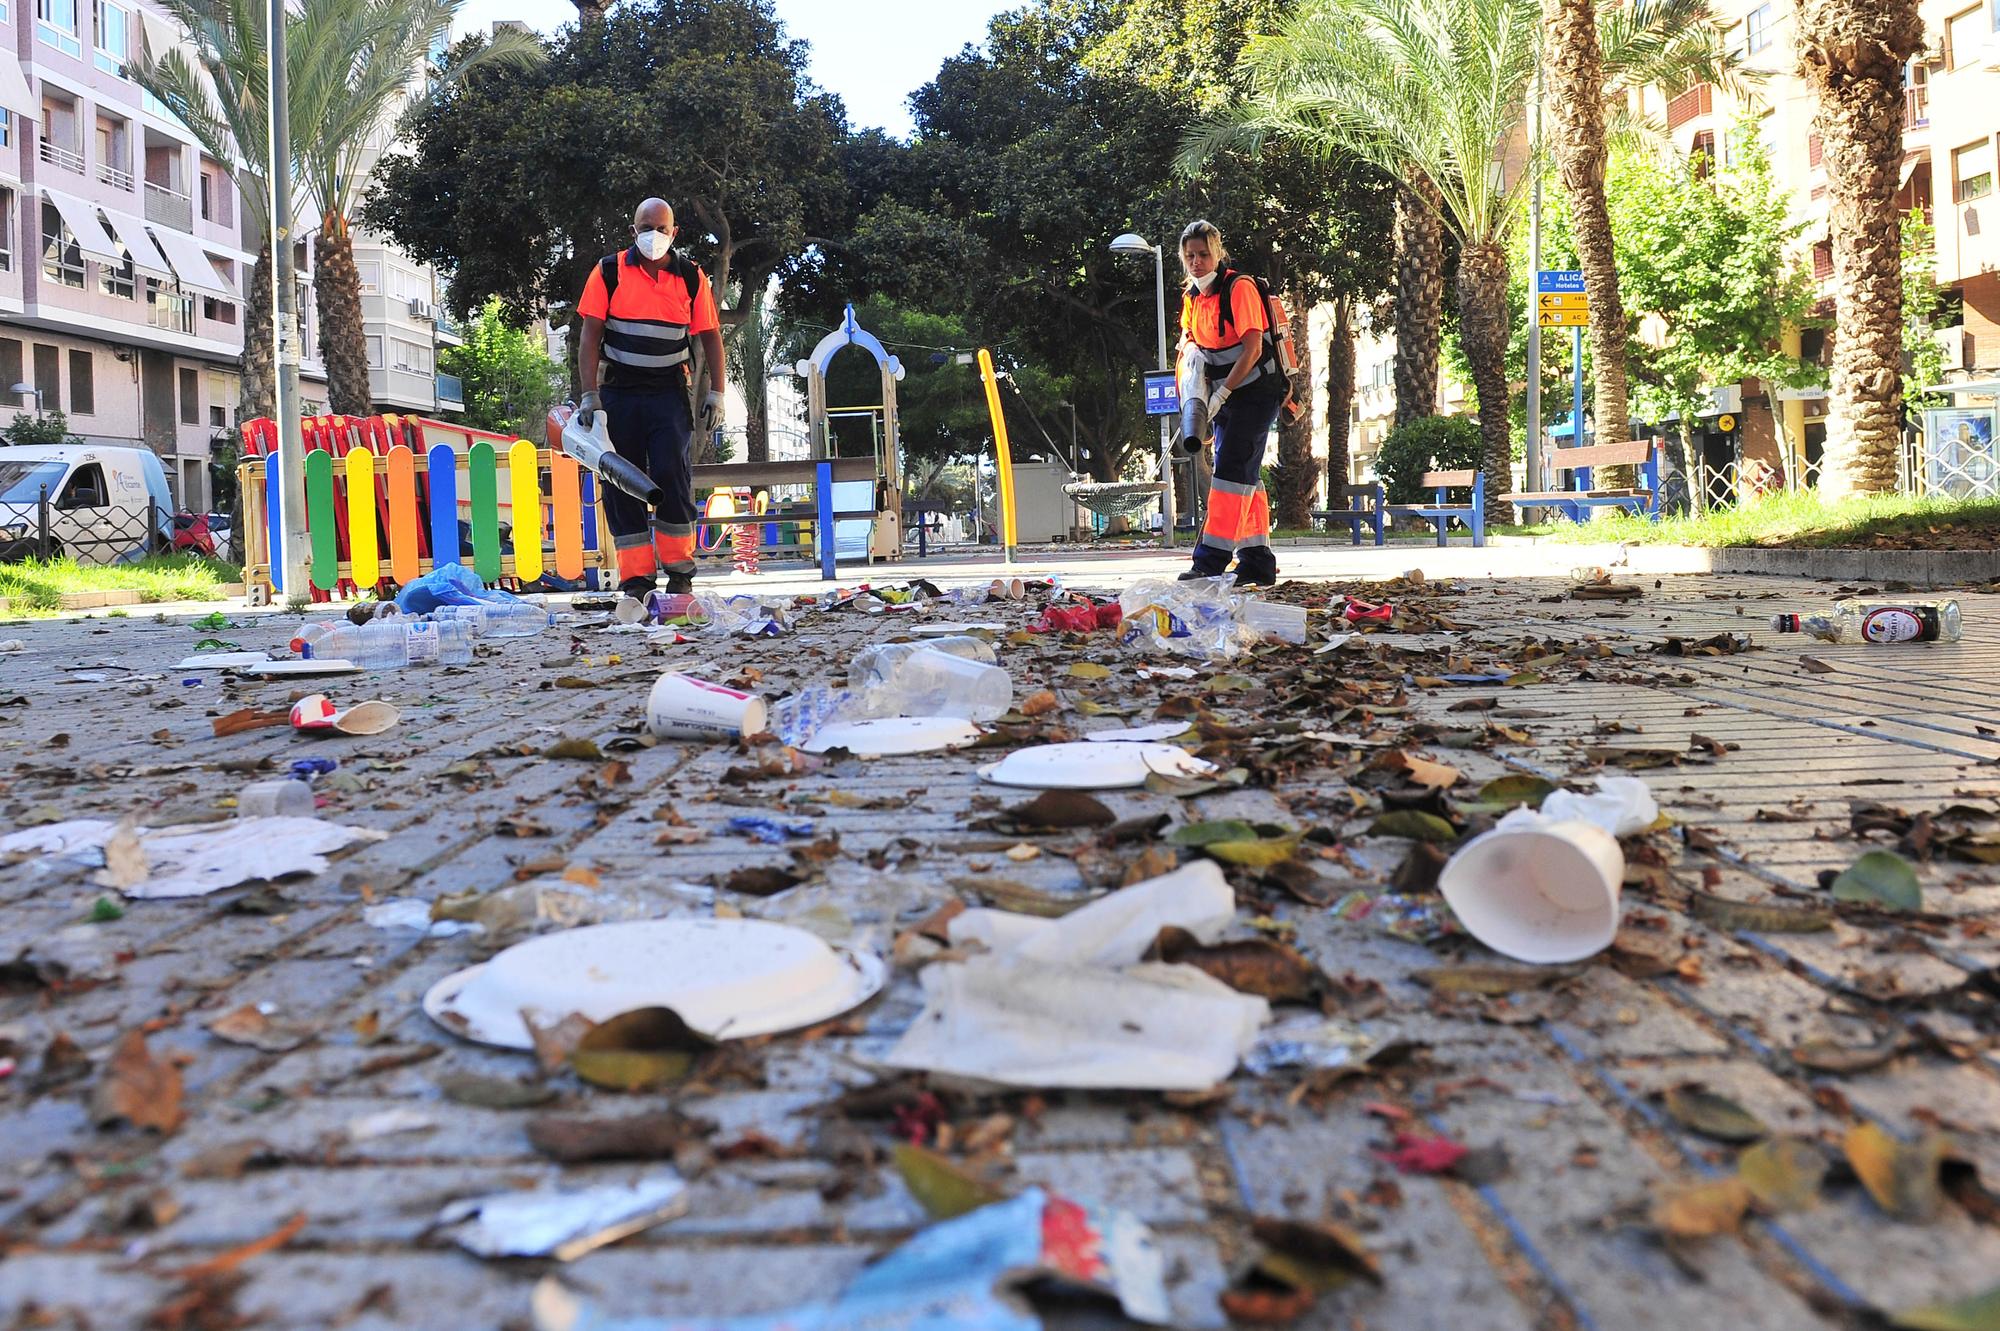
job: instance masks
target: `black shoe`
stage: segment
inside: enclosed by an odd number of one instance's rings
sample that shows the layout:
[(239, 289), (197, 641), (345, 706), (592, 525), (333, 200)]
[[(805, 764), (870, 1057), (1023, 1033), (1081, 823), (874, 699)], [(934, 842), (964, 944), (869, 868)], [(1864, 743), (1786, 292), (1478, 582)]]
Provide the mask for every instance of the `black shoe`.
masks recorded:
[(1221, 570), (1214, 572), (1206, 572), (1199, 569), (1191, 569), (1178, 575), (1177, 581), (1194, 581), (1222, 576), (1228, 570)]
[(622, 595), (642, 599), (655, 590), (655, 582), (653, 578), (636, 576), (622, 580), (618, 588)]
[(665, 592), (669, 595), (691, 595), (693, 591), (693, 577), (692, 573), (670, 572), (665, 575)]
[(1236, 586), (1274, 587), (1278, 580), (1278, 573), (1275, 568), (1253, 572), (1246, 571), (1239, 566), (1235, 573)]

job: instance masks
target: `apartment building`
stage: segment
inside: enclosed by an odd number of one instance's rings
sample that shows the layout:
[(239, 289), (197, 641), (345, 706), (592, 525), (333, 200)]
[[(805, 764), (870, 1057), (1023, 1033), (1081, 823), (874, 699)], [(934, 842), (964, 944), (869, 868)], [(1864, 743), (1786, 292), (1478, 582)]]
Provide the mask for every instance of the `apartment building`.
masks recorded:
[(230, 175), (165, 108), (130, 81), (126, 67), (144, 39), (161, 51), (179, 37), (166, 14), (135, 0), (0, 0), (0, 422), (19, 411), (62, 410), (75, 433), (94, 443), (148, 445), (161, 455), (178, 504), (201, 509), (210, 503), (208, 464), (213, 444), (232, 436), (244, 316), (242, 290), (255, 256), (244, 250), (241, 212)]

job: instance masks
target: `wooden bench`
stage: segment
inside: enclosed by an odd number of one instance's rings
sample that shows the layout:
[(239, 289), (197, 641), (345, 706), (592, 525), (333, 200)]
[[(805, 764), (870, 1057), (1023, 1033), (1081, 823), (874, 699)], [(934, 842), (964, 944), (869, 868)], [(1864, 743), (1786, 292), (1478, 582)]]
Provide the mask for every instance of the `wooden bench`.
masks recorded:
[[(1583, 521), (1582, 509), (1594, 507), (1618, 507), (1645, 514), (1657, 522), (1660, 508), (1660, 469), (1656, 442), (1636, 441), (1628, 443), (1552, 449), (1544, 455), (1545, 474), (1569, 473), (1576, 488), (1569, 490), (1551, 490), (1507, 494), (1501, 497), (1518, 508), (1551, 507), (1563, 508), (1573, 521)], [(1639, 466), (1643, 485), (1638, 488), (1592, 488), (1592, 468), (1624, 465)]]
[(1342, 493), (1348, 502), (1345, 508), (1313, 511), (1312, 518), (1325, 524), (1330, 530), (1336, 522), (1346, 521), (1350, 526), (1353, 545), (1361, 545), (1362, 526), (1366, 524), (1372, 527), (1375, 546), (1382, 546), (1385, 542), (1383, 514), (1382, 510), (1383, 490), (1379, 483), (1366, 485), (1342, 487)]
[[(1420, 485), (1433, 491), (1433, 502), (1426, 504), (1378, 504), (1380, 512), (1422, 517), (1432, 521), (1436, 532), (1436, 545), (1446, 546), (1449, 519), (1457, 516), (1466, 520), (1471, 532), (1472, 544), (1477, 547), (1485, 545), (1485, 505), (1483, 472), (1472, 470), (1426, 472), (1419, 479)], [(1470, 503), (1456, 504), (1448, 503), (1448, 492), (1453, 489), (1470, 488)]]

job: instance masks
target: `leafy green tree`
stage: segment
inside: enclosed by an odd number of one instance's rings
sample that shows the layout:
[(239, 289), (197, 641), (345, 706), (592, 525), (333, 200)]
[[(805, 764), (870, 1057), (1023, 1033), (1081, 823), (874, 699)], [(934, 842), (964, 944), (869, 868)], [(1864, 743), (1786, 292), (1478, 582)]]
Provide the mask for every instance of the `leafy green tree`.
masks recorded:
[[(1820, 381), (1820, 369), (1782, 350), (1784, 332), (1807, 325), (1814, 299), (1812, 284), (1793, 247), (1804, 226), (1789, 219), (1789, 195), (1777, 184), (1754, 124), (1741, 122), (1732, 129), (1734, 161), (1718, 171), (1704, 157), (1677, 163), (1650, 152), (1633, 152), (1616, 159), (1609, 187), (1623, 288), (1636, 327), (1657, 319), (1660, 336), (1649, 340), (1643, 331), (1631, 350), (1637, 402), (1644, 416), (1658, 421), (1678, 412), (1680, 448), (1668, 448), (1673, 469), (1685, 471), (1699, 412), (1707, 403), (1707, 388), (1754, 376), (1770, 388), (1807, 386)], [(1789, 439), (1786, 452), (1799, 455)], [(1783, 412), (1773, 415), (1782, 430)]]
[(508, 324), (502, 304), (495, 297), (466, 324), (463, 345), (440, 350), (440, 370), (462, 379), (466, 425), (543, 442), (548, 409), (561, 398), (565, 383), (564, 369), (549, 356), (537, 333)]
[(69, 431), (66, 414), (59, 410), (52, 410), (32, 415), (17, 413), (2, 434), (9, 443), (15, 445), (80, 445), (84, 440)]
[[(681, 245), (706, 267), (717, 294), (757, 292), (840, 219), (847, 188), (840, 174), (845, 115), (839, 100), (816, 90), (806, 76), (806, 46), (786, 38), (768, 0), (718, 0), (696, 5), (667, 0), (630, 0), (606, 16), (563, 29), (551, 42), (547, 61), (522, 72), (479, 71), (441, 93), (402, 125), (406, 148), (381, 162), (363, 220), (419, 258), (455, 271), (448, 303), (461, 315), (496, 295), (516, 319), (572, 306), (594, 261), (629, 243), (631, 211), (646, 196), (664, 197), (675, 208)], [(453, 49), (452, 60), (461, 61), (486, 42), (474, 36)], [(723, 311), (726, 325), (741, 321), (741, 305)]]
[(1389, 502), (1403, 504), (1426, 501), (1432, 496), (1418, 482), (1425, 471), (1474, 469), (1483, 464), (1482, 432), (1477, 421), (1469, 417), (1429, 416), (1395, 427), (1382, 443), (1375, 465)]
[(1934, 228), (1920, 207), (1904, 214), (1902, 224), (1903, 348), (1907, 367), (1902, 380), (1906, 408), (1913, 413), (1948, 402), (1946, 394), (1924, 393), (1924, 389), (1941, 382), (1944, 366), (1944, 350), (1935, 335), (1944, 300), (1936, 281), (1937, 266)]

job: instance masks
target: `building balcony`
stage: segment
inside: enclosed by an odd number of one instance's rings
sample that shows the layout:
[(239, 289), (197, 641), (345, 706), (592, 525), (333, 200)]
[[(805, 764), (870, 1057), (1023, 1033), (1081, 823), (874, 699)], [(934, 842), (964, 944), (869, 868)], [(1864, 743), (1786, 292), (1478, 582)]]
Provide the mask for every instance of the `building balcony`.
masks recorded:
[(38, 156), (40, 161), (79, 175), (85, 174), (85, 161), (80, 153), (42, 137), (39, 141)]
[(191, 196), (148, 180), (145, 185), (145, 197), (144, 214), (147, 221), (169, 226), (179, 231), (193, 232), (193, 201)]
[(439, 406), (443, 408), (464, 409), (462, 381), (459, 377), (440, 373), (436, 377), (436, 394)]
[(99, 163), (96, 174), (99, 181), (123, 192), (129, 192), (134, 190), (134, 177), (128, 172), (107, 164)]

